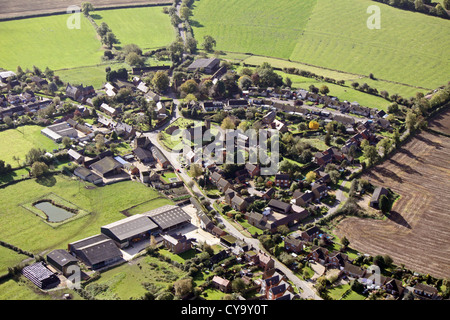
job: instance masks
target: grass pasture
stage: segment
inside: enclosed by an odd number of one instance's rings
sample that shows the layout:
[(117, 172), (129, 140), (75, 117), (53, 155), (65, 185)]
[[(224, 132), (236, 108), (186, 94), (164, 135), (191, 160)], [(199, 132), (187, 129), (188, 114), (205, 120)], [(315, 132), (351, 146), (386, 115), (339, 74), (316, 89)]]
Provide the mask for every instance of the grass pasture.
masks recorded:
[(0, 132), (0, 159), (8, 163), (13, 167), (17, 167), (18, 163), (12, 159), (14, 156), (19, 157), (21, 162), (25, 161), (25, 156), (31, 148), (41, 148), (50, 151), (59, 147), (55, 142), (41, 134), (42, 127), (35, 125), (30, 125), (28, 126), (22, 126), (15, 129), (9, 129)]
[(120, 41), (119, 47), (134, 43), (144, 50), (162, 47), (165, 47), (175, 40), (175, 31), (171, 24), (169, 15), (162, 13), (162, 7), (147, 7), (143, 8), (134, 8), (97, 11), (92, 15), (98, 25), (105, 21)]
[(235, 0), (224, 2), (209, 0), (201, 0), (194, 3), (193, 27), (195, 36), (200, 43), (205, 35), (212, 35), (217, 41), (217, 50), (238, 53), (250, 53), (261, 56), (280, 58), (324, 69), (317, 73), (322, 75), (332, 73), (343, 72), (356, 79), (362, 77), (361, 82), (372, 73), (379, 79), (385, 81), (376, 88), (386, 90), (392, 94), (403, 86), (410, 87), (414, 92), (408, 91), (408, 98), (422, 87), (426, 90), (435, 88), (446, 83), (450, 72), (449, 56), (450, 44), (447, 36), (450, 30), (450, 21), (417, 13), (397, 9), (380, 3), (376, 3), (381, 9), (381, 30), (370, 30), (366, 23), (370, 15), (366, 13), (368, 7), (374, 3), (368, 0), (344, 0), (337, 3), (331, 0), (296, 1), (286, 0), (277, 1)]
[[(68, 243), (99, 233), (101, 226), (126, 218), (121, 211), (131, 207), (137, 203), (142, 203), (151, 199), (155, 199), (160, 194), (138, 182), (126, 181), (93, 189), (85, 189), (83, 184), (62, 175), (54, 175), (43, 184), (34, 179), (19, 182), (2, 189), (0, 193), (0, 218), (2, 222), (0, 226), (0, 238), (4, 241), (30, 252), (37, 253), (58, 248), (65, 248)], [(47, 224), (41, 219), (19, 205), (23, 203), (30, 202), (51, 192), (68, 201), (90, 213), (84, 216), (53, 228)], [(161, 204), (158, 200), (153, 202), (147, 202), (148, 210), (158, 208)]]
[(47, 66), (51, 69), (58, 69), (92, 65), (99, 63), (102, 55), (101, 44), (94, 29), (88, 20), (82, 14), (80, 21), (81, 22), (80, 29), (69, 29), (67, 26), (67, 20), (72, 15), (67, 14), (44, 17), (0, 22), (0, 66), (7, 69), (15, 71), (19, 65), (25, 70), (27, 68), (31, 69), (34, 65), (44, 70)]
[(140, 298), (148, 291), (157, 295), (160, 291), (165, 289), (169, 285), (186, 275), (186, 273), (170, 264), (153, 257), (146, 256), (137, 260), (132, 264), (125, 264), (102, 273), (100, 279), (86, 286), (86, 290), (92, 292), (97, 299), (102, 299), (111, 300), (116, 299), (127, 300)]

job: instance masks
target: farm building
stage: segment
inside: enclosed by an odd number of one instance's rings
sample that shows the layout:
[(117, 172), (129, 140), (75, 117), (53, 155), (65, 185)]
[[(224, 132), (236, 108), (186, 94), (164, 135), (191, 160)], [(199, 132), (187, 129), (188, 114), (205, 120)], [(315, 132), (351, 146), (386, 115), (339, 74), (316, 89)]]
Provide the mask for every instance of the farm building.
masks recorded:
[(140, 241), (144, 239), (148, 239), (152, 233), (155, 233), (159, 227), (155, 223), (146, 216), (139, 214), (132, 216), (115, 222), (101, 227), (101, 233), (106, 236), (112, 239), (116, 243), (119, 248), (123, 248), (128, 247), (131, 243)]
[(55, 124), (47, 127), (41, 130), (41, 134), (42, 134), (47, 137), (58, 143), (62, 141), (63, 137), (76, 138), (78, 137), (78, 131), (73, 128), (66, 122), (62, 122), (62, 123)]
[(175, 254), (179, 254), (191, 249), (192, 247), (192, 239), (188, 239), (185, 235), (175, 234), (169, 235), (171, 234), (164, 234), (162, 236), (164, 244), (165, 247)]
[(153, 146), (152, 148), (151, 146), (151, 151), (154, 157), (161, 167), (166, 168), (170, 163), (169, 161), (164, 155), (157, 147)]
[(370, 206), (374, 208), (378, 208), (379, 204), (380, 197), (383, 195), (388, 196), (389, 192), (386, 188), (382, 187), (377, 187), (379, 188), (376, 188), (373, 194), (370, 202)]
[(78, 262), (78, 260), (73, 256), (65, 250), (61, 249), (58, 249), (51, 252), (47, 255), (47, 262), (55, 268), (60, 271), (66, 276), (72, 274), (72, 271), (68, 271), (68, 268), (72, 266), (76, 266)]
[(68, 250), (86, 265), (93, 270), (108, 266), (123, 260), (121, 252), (114, 242), (114, 241), (102, 234), (100, 234), (68, 244)]
[(88, 169), (84, 167), (79, 167), (74, 170), (74, 175), (85, 181), (92, 183), (96, 185), (103, 183), (103, 181), (102, 177), (99, 176)]
[(190, 222), (191, 218), (189, 214), (184, 211), (183, 209), (178, 206), (172, 205), (167, 205), (156, 209), (143, 213), (143, 215), (147, 216), (159, 227), (162, 232), (168, 232), (166, 231), (177, 229), (185, 225)]
[(31, 281), (37, 286), (42, 289), (47, 289), (45, 288), (53, 287), (59, 284), (59, 280), (57, 276), (46, 267), (43, 262), (39, 262), (32, 265), (24, 267), (22, 270), (22, 274)]
[(106, 157), (92, 164), (90, 167), (95, 173), (103, 177), (108, 177), (113, 176), (120, 173), (121, 172), (122, 164), (116, 160), (111, 157)]
[(203, 70), (205, 73), (210, 74), (214, 73), (218, 68), (220, 64), (220, 60), (216, 58), (212, 58), (208, 59), (199, 59), (195, 60), (192, 64), (188, 66), (187, 70), (194, 72), (198, 70)]

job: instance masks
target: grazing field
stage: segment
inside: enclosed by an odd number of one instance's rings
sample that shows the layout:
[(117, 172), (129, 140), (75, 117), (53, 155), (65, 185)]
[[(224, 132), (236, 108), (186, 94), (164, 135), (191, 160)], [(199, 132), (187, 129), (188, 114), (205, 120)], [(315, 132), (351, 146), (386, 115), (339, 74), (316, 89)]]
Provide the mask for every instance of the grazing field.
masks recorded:
[(162, 12), (162, 7), (146, 7), (144, 8), (136, 8), (112, 10), (108, 10), (96, 11), (92, 16), (99, 26), (102, 22), (106, 22), (119, 40), (122, 47), (127, 44), (136, 44), (142, 49), (149, 49), (163, 47), (168, 45), (175, 40), (175, 31), (171, 23), (169, 15)]
[[(29, 252), (37, 253), (58, 248), (66, 248), (69, 242), (91, 236), (99, 233), (101, 226), (126, 218), (120, 212), (135, 205), (157, 197), (158, 192), (137, 182), (127, 181), (92, 189), (84, 189), (84, 184), (62, 175), (55, 175), (39, 180), (33, 179), (19, 182), (2, 189), (0, 193), (0, 239)], [(28, 203), (51, 192), (90, 213), (89, 214), (54, 228), (45, 223), (42, 219), (19, 205)], [(148, 210), (158, 208), (162, 204), (158, 200), (153, 203), (147, 202)]]
[[(37, 1), (19, 0), (15, 1), (7, 0), (0, 0), (0, 8), (2, 8), (0, 15), (0, 19), (29, 16), (32, 15), (45, 14), (59, 12), (67, 12), (67, 7), (76, 5), (80, 7), (84, 0), (45, 0)], [(168, 3), (171, 1), (165, 0), (93, 0), (88, 1), (93, 4), (95, 8), (116, 7), (123, 6), (144, 5), (164, 3)]]
[(343, 0), (338, 2), (331, 0), (273, 1), (239, 0), (227, 1), (201, 0), (194, 3), (193, 27), (195, 36), (201, 44), (204, 35), (210, 34), (217, 40), (217, 50), (246, 53), (287, 59), (329, 69), (342, 71), (366, 77), (372, 72), (376, 78), (427, 89), (432, 89), (447, 83), (450, 72), (449, 56), (450, 44), (447, 36), (450, 30), (450, 21), (417, 13), (397, 9), (380, 3), (375, 3), (381, 8), (381, 30), (370, 30), (366, 23), (370, 15), (366, 13), (368, 6), (376, 4), (368, 0)]
[(0, 132), (0, 160), (3, 160), (7, 163), (11, 164), (12, 167), (18, 167), (18, 162), (13, 160), (13, 156), (20, 158), (20, 163), (25, 162), (25, 156), (31, 148), (41, 148), (50, 151), (58, 148), (58, 145), (52, 140), (41, 134), (42, 127), (34, 125), (22, 126), (15, 129), (9, 129)]
[[(372, 184), (391, 188), (394, 192), (400, 195), (400, 199), (396, 201), (388, 218), (383, 221), (350, 217), (343, 220), (337, 225), (336, 234), (340, 237), (346, 236), (350, 240), (351, 246), (359, 251), (373, 255), (380, 254), (389, 254), (397, 265), (403, 264), (414, 271), (445, 278), (450, 276), (450, 271), (448, 267), (450, 263), (450, 226), (448, 222), (450, 217), (450, 197), (448, 193), (450, 177), (450, 138), (427, 132), (422, 132), (401, 148), (393, 157), (370, 170), (363, 178), (368, 179)], [(450, 118), (448, 111), (445, 118)]]
[(70, 68), (97, 64), (101, 62), (100, 58), (103, 53), (101, 49), (101, 44), (94, 29), (88, 20), (83, 15), (81, 18), (81, 29), (67, 29), (67, 20), (70, 15), (61, 15), (20, 20), (6, 21), (0, 22), (0, 67), (15, 71), (19, 64), (25, 71), (27, 68), (31, 69), (34, 65), (44, 70), (47, 66), (51, 69), (55, 69)]
[(100, 279), (86, 286), (86, 290), (94, 294), (97, 299), (112, 300), (118, 299), (125, 300), (136, 299), (142, 297), (145, 293), (149, 291), (156, 295), (179, 279), (187, 275), (183, 271), (166, 262), (163, 262), (156, 258), (148, 256), (145, 256), (132, 262), (132, 264), (125, 264), (102, 273)]

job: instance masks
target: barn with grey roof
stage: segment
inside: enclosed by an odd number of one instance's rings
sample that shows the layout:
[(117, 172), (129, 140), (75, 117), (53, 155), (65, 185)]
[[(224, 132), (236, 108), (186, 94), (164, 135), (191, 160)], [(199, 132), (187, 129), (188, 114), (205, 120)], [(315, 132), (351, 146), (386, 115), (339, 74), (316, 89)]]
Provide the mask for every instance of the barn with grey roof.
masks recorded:
[(156, 233), (159, 227), (147, 216), (140, 214), (138, 214), (115, 222), (101, 227), (101, 233), (112, 239), (118, 247), (123, 248), (128, 247), (131, 243), (140, 241), (144, 239), (148, 239), (152, 234)]

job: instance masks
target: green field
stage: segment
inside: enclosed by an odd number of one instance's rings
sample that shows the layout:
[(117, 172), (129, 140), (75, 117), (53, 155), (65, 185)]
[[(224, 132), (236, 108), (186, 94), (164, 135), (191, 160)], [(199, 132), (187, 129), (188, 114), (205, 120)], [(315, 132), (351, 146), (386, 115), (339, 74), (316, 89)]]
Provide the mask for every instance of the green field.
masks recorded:
[(120, 47), (129, 44), (136, 44), (142, 49), (149, 49), (163, 47), (168, 45), (175, 40), (175, 31), (171, 24), (169, 15), (162, 13), (162, 7), (147, 7), (143, 8), (135, 8), (97, 11), (92, 15), (98, 25), (105, 21), (120, 41)]
[(41, 134), (42, 127), (34, 125), (22, 126), (15, 129), (10, 129), (0, 132), (0, 159), (8, 163), (13, 167), (17, 167), (18, 163), (11, 158), (14, 156), (19, 157), (21, 163), (25, 161), (25, 156), (31, 148), (41, 148), (50, 151), (58, 148), (58, 145), (50, 139)]
[(153, 257), (145, 256), (130, 264), (125, 264), (102, 273), (101, 278), (85, 287), (87, 291), (94, 292), (95, 288), (101, 286), (104, 290), (99, 292), (95, 295), (97, 299), (103, 299), (108, 300), (116, 299), (127, 300), (141, 298), (147, 291), (144, 284), (149, 284), (155, 289), (153, 293), (157, 293), (164, 289), (186, 275), (186, 273), (170, 264)]
[[(40, 253), (45, 250), (50, 250), (58, 248), (66, 248), (69, 242), (85, 238), (99, 233), (101, 226), (126, 218), (119, 212), (135, 205), (155, 198), (159, 195), (158, 192), (137, 182), (126, 181), (93, 189), (85, 189), (83, 184), (62, 175), (55, 175), (39, 182), (34, 179), (20, 182), (2, 189), (0, 193), (0, 239), (25, 250), (35, 253)], [(90, 214), (54, 228), (45, 223), (42, 219), (19, 205), (31, 202), (51, 192), (90, 213)], [(150, 202), (146, 203), (148, 209), (155, 209), (161, 205), (160, 201)], [(168, 203), (167, 199), (164, 204)]]
[(57, 15), (53, 16), (0, 22), (0, 67), (15, 71), (19, 64), (23, 69), (32, 68), (34, 64), (44, 70), (47, 66), (52, 69), (73, 68), (73, 67), (93, 65), (101, 62), (100, 58), (103, 53), (101, 49), (101, 44), (94, 29), (90, 23), (85, 17), (81, 17), (81, 22), (80, 29), (68, 29), (67, 24), (67, 19), (72, 15)]
[[(201, 42), (204, 35), (211, 34), (217, 41), (217, 49), (231, 52), (252, 53), (258, 55), (288, 59), (318, 67), (325, 67), (324, 72), (329, 73), (330, 69), (365, 77), (373, 73), (377, 79), (432, 89), (444, 84), (449, 80), (450, 68), (449, 57), (450, 43), (448, 36), (450, 29), (450, 21), (417, 13), (401, 10), (377, 3), (381, 9), (381, 30), (370, 30), (366, 23), (370, 15), (366, 13), (367, 7), (375, 3), (368, 0), (343, 0), (338, 2), (330, 0), (305, 0), (299, 1), (285, 0), (277, 1), (235, 0), (224, 2), (209, 0), (201, 0), (194, 3), (193, 29), (195, 37)], [(390, 90), (385, 84), (379, 85), (380, 89)]]

